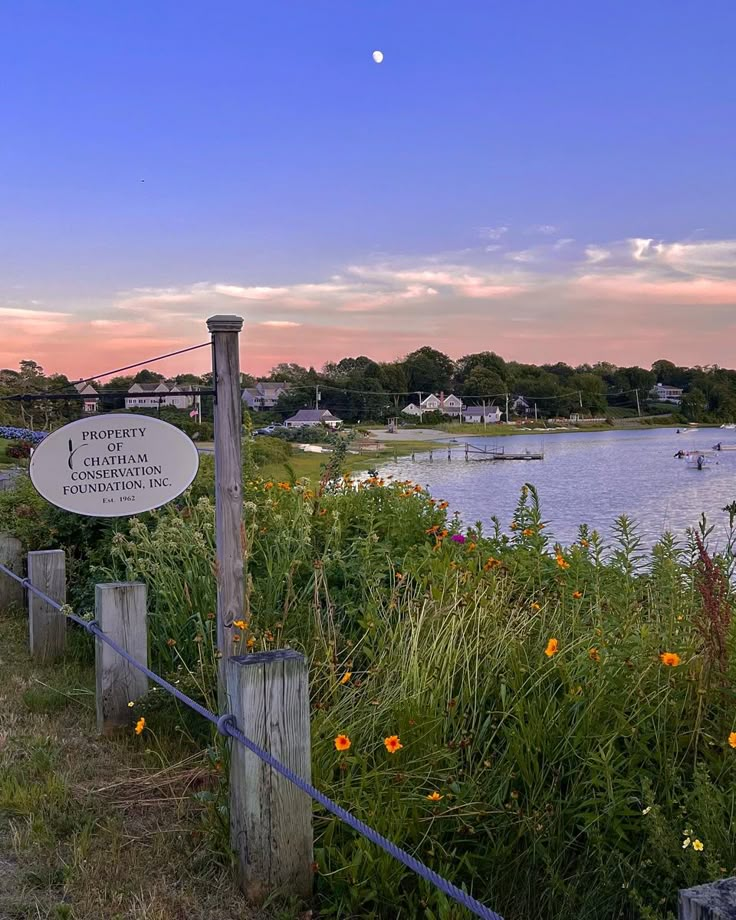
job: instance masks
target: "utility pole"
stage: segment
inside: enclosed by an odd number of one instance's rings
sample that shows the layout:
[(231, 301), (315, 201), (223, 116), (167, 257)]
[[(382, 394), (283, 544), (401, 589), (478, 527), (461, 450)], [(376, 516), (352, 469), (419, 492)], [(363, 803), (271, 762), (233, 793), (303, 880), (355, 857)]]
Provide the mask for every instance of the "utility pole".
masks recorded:
[(509, 424), (509, 395), (507, 391), (505, 395), (506, 403), (506, 423)]
[(538, 415), (537, 404), (535, 401), (534, 406), (535, 421), (539, 420), (538, 419)]
[(487, 429), (486, 408), (486, 404), (484, 399), (482, 403), (483, 415), (483, 419), (484, 431), (488, 430)]
[(418, 391), (419, 401), (419, 413), (420, 423), (421, 423), (423, 419), (422, 400), (422, 391)]
[(318, 384), (315, 388), (315, 408), (319, 410), (319, 405), (321, 398), (320, 389)]
[(639, 396), (639, 391), (637, 388), (635, 391), (636, 397), (638, 416), (641, 417), (641, 410)]

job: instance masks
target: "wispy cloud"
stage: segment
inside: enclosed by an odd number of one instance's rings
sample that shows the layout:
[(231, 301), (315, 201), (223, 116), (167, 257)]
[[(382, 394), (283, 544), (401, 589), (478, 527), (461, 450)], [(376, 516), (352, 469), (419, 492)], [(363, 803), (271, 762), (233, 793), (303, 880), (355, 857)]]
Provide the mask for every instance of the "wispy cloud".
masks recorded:
[[(243, 364), (251, 370), (262, 371), (282, 359), (314, 364), (346, 354), (369, 353), (383, 360), (427, 342), (454, 355), (490, 347), (515, 360), (609, 360), (621, 363), (646, 363), (667, 355), (680, 362), (734, 364), (732, 344), (736, 337), (736, 239), (667, 241), (632, 236), (627, 239), (581, 244), (571, 238), (543, 241), (527, 249), (486, 251), (487, 247), (416, 257), (366, 259), (287, 284), (277, 277), (229, 278), (158, 287), (139, 287), (119, 293), (88, 322), (68, 310), (42, 309), (29, 301), (0, 300), (0, 315), (3, 325), (0, 360), (6, 366), (31, 356), (53, 368), (77, 375), (147, 357), (149, 353), (201, 340), (206, 316), (217, 312), (244, 314)], [(180, 360), (183, 368), (207, 359), (196, 353)], [(502, 238), (506, 228), (487, 228)]]
[(498, 240), (508, 233), (509, 227), (502, 225), (497, 226), (487, 226), (478, 228), (478, 232), (481, 239), (490, 240)]

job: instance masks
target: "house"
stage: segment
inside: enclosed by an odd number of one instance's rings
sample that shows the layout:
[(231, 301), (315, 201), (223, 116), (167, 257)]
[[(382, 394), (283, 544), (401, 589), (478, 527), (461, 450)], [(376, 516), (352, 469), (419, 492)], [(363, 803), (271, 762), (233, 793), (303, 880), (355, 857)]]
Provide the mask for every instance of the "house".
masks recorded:
[(422, 409), (416, 403), (411, 403), (402, 409), (402, 413), (411, 416), (420, 416), (422, 413)]
[(425, 413), (434, 412), (439, 412), (445, 415), (453, 417), (460, 418), (462, 414), (463, 405), (461, 399), (453, 394), (446, 396), (441, 392), (440, 395), (430, 394), (422, 400), (419, 404), (411, 403), (401, 411), (405, 414), (415, 416), (420, 416)]
[(335, 429), (342, 425), (342, 421), (326, 409), (300, 409), (295, 415), (285, 420), (284, 425), (288, 428), (294, 428), (313, 427), (321, 425), (325, 425), (330, 428)]
[(83, 410), (84, 414), (92, 414), (98, 412), (99, 408), (99, 395), (94, 387), (88, 382), (83, 381), (74, 385), (77, 392), (83, 397)]
[(179, 387), (161, 381), (154, 383), (134, 383), (129, 389), (125, 399), (125, 409), (157, 409), (161, 407), (171, 407), (179, 409), (187, 409), (192, 407), (194, 397), (186, 395), (178, 395), (180, 391)]
[(464, 408), (462, 414), (463, 420), (467, 423), (498, 424), (501, 420), (501, 410), (496, 406), (473, 406)]
[(511, 410), (516, 414), (525, 416), (530, 414), (531, 410), (530, 404), (528, 402), (523, 396), (517, 396), (511, 403)]
[(658, 382), (649, 392), (649, 398), (661, 402), (666, 402), (678, 405), (681, 403), (684, 391), (682, 388), (664, 385)]
[(243, 402), (252, 410), (270, 410), (275, 408), (281, 395), (289, 390), (289, 384), (281, 382), (258, 381), (254, 387), (244, 389), (242, 395)]

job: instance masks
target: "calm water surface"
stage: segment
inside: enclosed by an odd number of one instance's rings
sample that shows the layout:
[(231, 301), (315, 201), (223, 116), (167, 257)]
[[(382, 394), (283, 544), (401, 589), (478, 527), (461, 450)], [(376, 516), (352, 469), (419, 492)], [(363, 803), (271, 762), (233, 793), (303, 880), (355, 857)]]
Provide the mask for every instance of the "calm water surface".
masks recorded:
[(685, 460), (673, 459), (676, 450), (710, 449), (715, 443), (736, 444), (736, 431), (715, 429), (684, 430), (679, 436), (674, 429), (528, 435), (466, 439), (477, 446), (504, 447), (507, 453), (544, 450), (544, 461), (496, 462), (465, 462), (461, 452), (456, 452), (448, 464), (446, 451), (436, 451), (431, 465), (426, 454), (417, 454), (415, 463), (406, 458), (381, 468), (382, 474), (389, 473), (427, 485), (434, 497), (447, 500), (467, 526), (478, 520), (488, 524), (492, 515), (498, 516), (506, 530), (524, 483), (529, 481), (538, 488), (544, 518), (549, 521), (549, 530), (564, 544), (576, 539), (578, 526), (585, 522), (608, 538), (615, 518), (624, 513), (635, 519), (646, 544), (651, 545), (667, 530), (682, 538), (687, 528), (696, 525), (703, 511), (715, 526), (714, 541), (721, 543), (726, 530), (727, 516), (721, 509), (736, 499), (736, 451), (712, 454), (712, 466), (702, 472), (688, 468)]

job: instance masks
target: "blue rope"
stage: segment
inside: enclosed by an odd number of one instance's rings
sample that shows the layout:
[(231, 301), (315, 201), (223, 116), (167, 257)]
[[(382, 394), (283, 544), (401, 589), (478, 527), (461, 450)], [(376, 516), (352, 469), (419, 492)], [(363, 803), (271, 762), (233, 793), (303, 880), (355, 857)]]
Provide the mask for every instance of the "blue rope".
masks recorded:
[[(130, 664), (185, 705), (216, 726), (219, 733), (234, 740), (250, 751), (348, 826), (359, 833), (475, 915), (486, 920), (504, 920), (501, 916), (447, 880), (333, 801), (238, 730), (234, 716), (226, 714), (219, 717), (182, 692), (172, 684), (135, 659), (121, 646), (102, 631), (96, 621), (90, 621), (68, 611), (66, 616), (106, 644)], [(12, 578), (58, 611), (62, 611), (64, 607), (25, 579), (17, 575), (0, 563), (0, 570)]]

